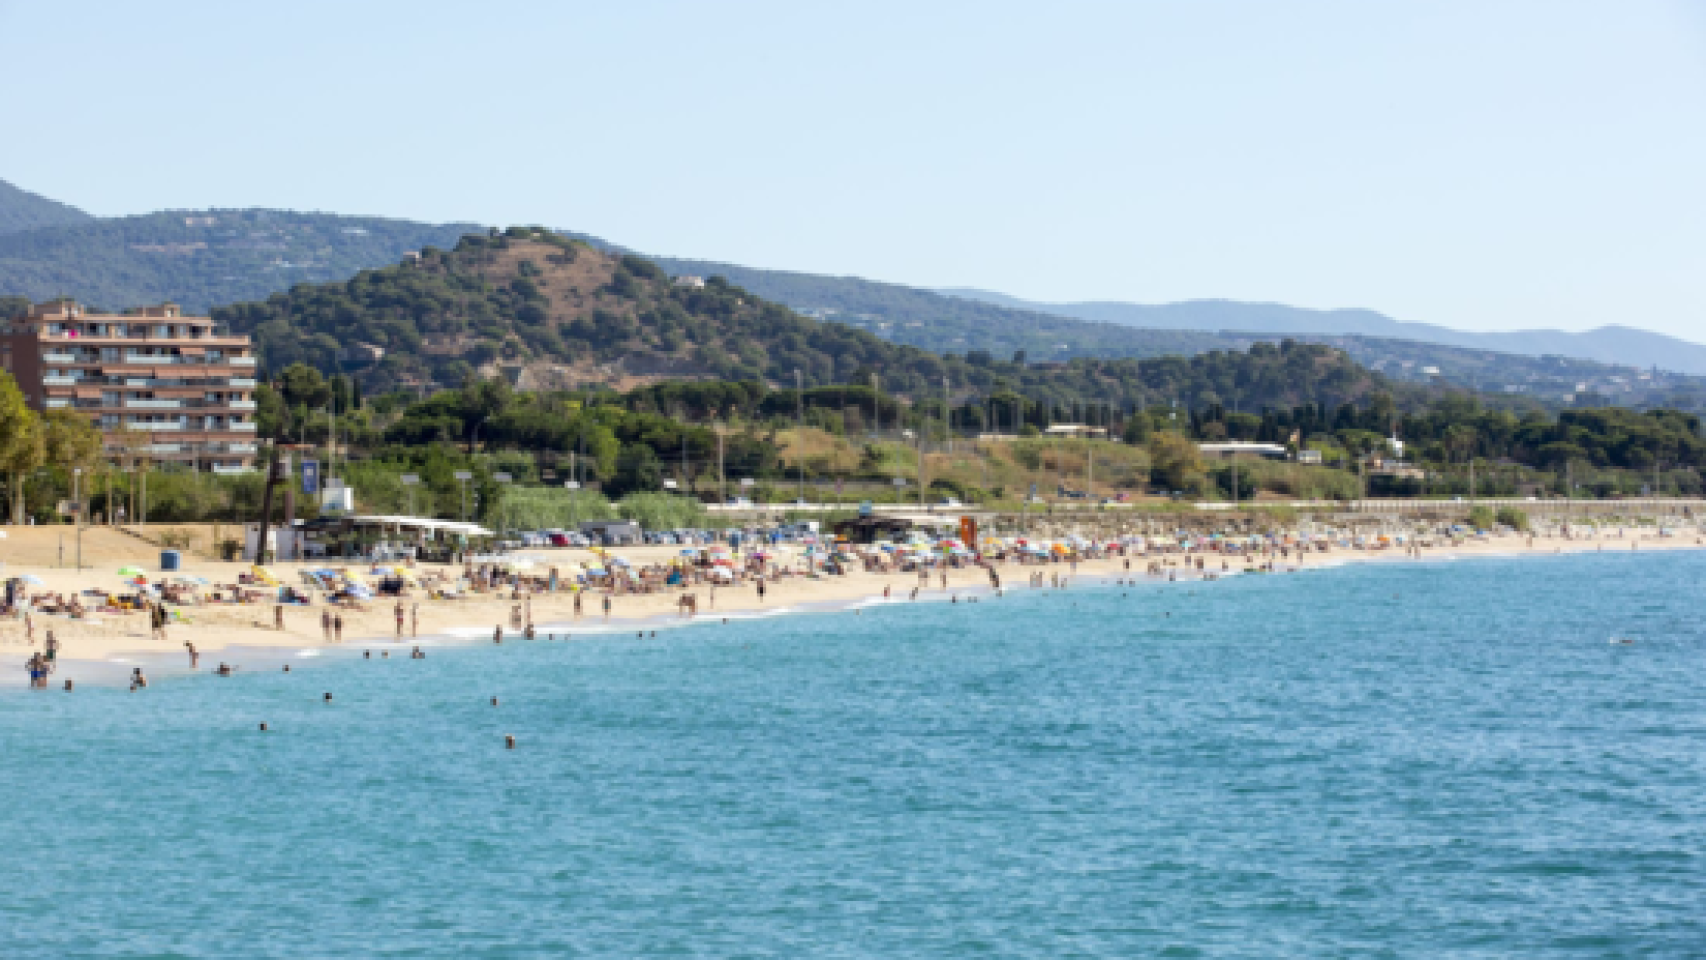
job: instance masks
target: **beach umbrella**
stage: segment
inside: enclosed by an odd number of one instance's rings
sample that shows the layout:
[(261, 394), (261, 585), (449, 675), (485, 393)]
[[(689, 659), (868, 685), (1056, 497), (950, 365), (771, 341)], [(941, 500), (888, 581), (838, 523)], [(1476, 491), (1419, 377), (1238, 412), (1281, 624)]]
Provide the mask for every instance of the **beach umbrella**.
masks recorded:
[(20, 582), (29, 585), (39, 586), (44, 585), (44, 581), (36, 575), (30, 574), (26, 574), (19, 577)]

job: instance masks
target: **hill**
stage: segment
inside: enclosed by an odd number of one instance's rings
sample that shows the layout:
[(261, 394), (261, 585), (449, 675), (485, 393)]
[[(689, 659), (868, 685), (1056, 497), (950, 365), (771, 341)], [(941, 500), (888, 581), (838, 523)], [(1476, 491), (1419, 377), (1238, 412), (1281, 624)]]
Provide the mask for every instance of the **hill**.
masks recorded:
[(1026, 364), (979, 351), (942, 355), (886, 340), (870, 332), (806, 317), (715, 276), (698, 285), (674, 280), (657, 263), (631, 254), (617, 255), (542, 229), (514, 228), (506, 233), (464, 237), (453, 250), (429, 249), (397, 266), (362, 272), (345, 283), (301, 285), (267, 300), (215, 310), (215, 318), (255, 337), (264, 361), (274, 371), (293, 363), (352, 373), (370, 390), (457, 386), (471, 375), (500, 376), (522, 388), (563, 389), (599, 385), (625, 389), (665, 379), (711, 379), (792, 386), (797, 375), (808, 386), (871, 384), (920, 399), (1017, 393), (1044, 401), (1122, 405), (1240, 403), (1250, 408), (1316, 403), (1334, 405), (1389, 391), (1420, 398), (1423, 387), (1402, 387), (1355, 364), (1339, 350), (1314, 346), (1280, 349), (1262, 343), (1248, 351), (1141, 359), (1080, 358), (1066, 363)]
[[(0, 294), (43, 300), (64, 294), (96, 306), (116, 308), (173, 301), (198, 314), (216, 305), (260, 298), (295, 285), (345, 279), (359, 270), (395, 262), (406, 253), (430, 245), (451, 246), (461, 234), (482, 229), (470, 224), (435, 225), (381, 218), (251, 209), (241, 210), (174, 211), (107, 219), (83, 217), (0, 233)], [(38, 221), (44, 217), (39, 207), (23, 207), (24, 214), (35, 209)]]
[(24, 231), (46, 226), (55, 226), (92, 221), (93, 217), (75, 208), (21, 189), (0, 179), (0, 235)]
[(1546, 329), (1487, 333), (1464, 331), (1432, 324), (1401, 322), (1374, 311), (1361, 309), (1313, 310), (1280, 304), (1209, 300), (1153, 305), (1114, 302), (1040, 303), (975, 289), (947, 289), (940, 292), (959, 299), (1022, 310), (1141, 328), (1205, 332), (1234, 331), (1279, 336), (1353, 336), (1374, 337), (1531, 356), (1565, 356), (1624, 366), (1653, 367), (1694, 375), (1706, 375), (1706, 346), (1627, 326), (1611, 325), (1580, 333)]
[(1032, 360), (1147, 357), (1247, 349), (1254, 343), (1291, 339), (1334, 346), (1362, 364), (1398, 380), (1453, 386), (1523, 398), (1554, 408), (1586, 402), (1636, 406), (1661, 405), (1706, 412), (1706, 378), (1672, 372), (1674, 366), (1660, 363), (1660, 369), (1575, 358), (1567, 353), (1527, 354), (1354, 332), (1366, 328), (1406, 334), (1423, 325), (1402, 324), (1369, 310), (1312, 311), (1280, 305), (1208, 301), (1143, 308), (1155, 324), (1135, 326), (1120, 322), (1115, 310), (1083, 317), (1048, 312), (1014, 298), (980, 292), (971, 298), (854, 278), (757, 269), (715, 262), (662, 257), (655, 260), (672, 274), (722, 275), (744, 288), (812, 316), (866, 330), (888, 340), (940, 352), (986, 351), (1001, 357), (1022, 351)]

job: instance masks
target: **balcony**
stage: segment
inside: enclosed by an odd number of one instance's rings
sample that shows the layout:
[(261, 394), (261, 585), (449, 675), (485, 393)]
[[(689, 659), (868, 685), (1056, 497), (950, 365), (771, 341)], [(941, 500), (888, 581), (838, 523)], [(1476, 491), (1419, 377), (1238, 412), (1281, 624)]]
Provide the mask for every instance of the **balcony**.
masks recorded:
[(131, 399), (124, 401), (124, 407), (132, 409), (178, 409), (186, 406), (185, 401), (178, 399)]
[(79, 378), (62, 376), (44, 376), (42, 379), (43, 384), (47, 386), (75, 386)]
[(43, 354), (42, 359), (44, 363), (64, 365), (67, 364), (75, 364), (80, 362), (74, 354), (64, 353), (54, 353), (51, 352)]
[(257, 405), (256, 401), (250, 400), (231, 400), (227, 404), (231, 409), (244, 410), (252, 410), (256, 409)]
[(50, 408), (58, 408), (72, 406), (70, 398), (46, 398), (44, 401), (44, 406)]
[(235, 388), (254, 388), (257, 382), (251, 378), (233, 378), (229, 380), (229, 386)]
[(234, 366), (243, 366), (252, 367), (256, 365), (257, 359), (252, 356), (236, 356), (228, 358), (226, 362)]
[(141, 451), (150, 454), (175, 454), (183, 452), (185, 445), (181, 444), (161, 443), (156, 443), (143, 446)]
[(255, 432), (258, 426), (253, 422), (240, 422), (228, 424), (227, 429), (232, 431), (247, 432)]
[(191, 429), (185, 421), (151, 422), (135, 422), (122, 425), (131, 429), (150, 431), (186, 431)]

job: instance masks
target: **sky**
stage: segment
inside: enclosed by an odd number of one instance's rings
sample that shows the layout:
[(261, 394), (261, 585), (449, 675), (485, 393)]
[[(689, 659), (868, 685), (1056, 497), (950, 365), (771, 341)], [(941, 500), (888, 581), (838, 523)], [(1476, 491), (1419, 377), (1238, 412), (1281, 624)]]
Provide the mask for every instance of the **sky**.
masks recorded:
[(258, 206), (502, 225), (537, 224), (589, 233), (647, 252), (936, 287), (979, 287), (1042, 301), (1234, 299), (1376, 309), (1400, 319), (1477, 330), (1586, 329), (1616, 322), (1706, 341), (1706, 2), (1691, 0), (1434, 0), (1400, 3), (1239, 0), (864, 3), (599, 1), (298, 0), (271, 4), (189, 0), (0, 0), (5, 79), (0, 82), (0, 179), (105, 216), (181, 208)]

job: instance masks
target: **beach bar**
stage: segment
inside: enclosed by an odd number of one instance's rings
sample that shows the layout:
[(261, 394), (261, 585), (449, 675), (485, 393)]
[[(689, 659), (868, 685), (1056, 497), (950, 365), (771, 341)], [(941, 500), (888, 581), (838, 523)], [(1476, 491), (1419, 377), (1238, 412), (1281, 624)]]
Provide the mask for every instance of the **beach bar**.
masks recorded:
[[(486, 548), (495, 533), (475, 523), (404, 516), (358, 515), (298, 521), (287, 531), (279, 529), (269, 531), (268, 555), (277, 560), (294, 560), (328, 558), (393, 559), (411, 558), (429, 562), (448, 562), (472, 550)], [(254, 560), (259, 537), (258, 524), (245, 524), (244, 559)]]

